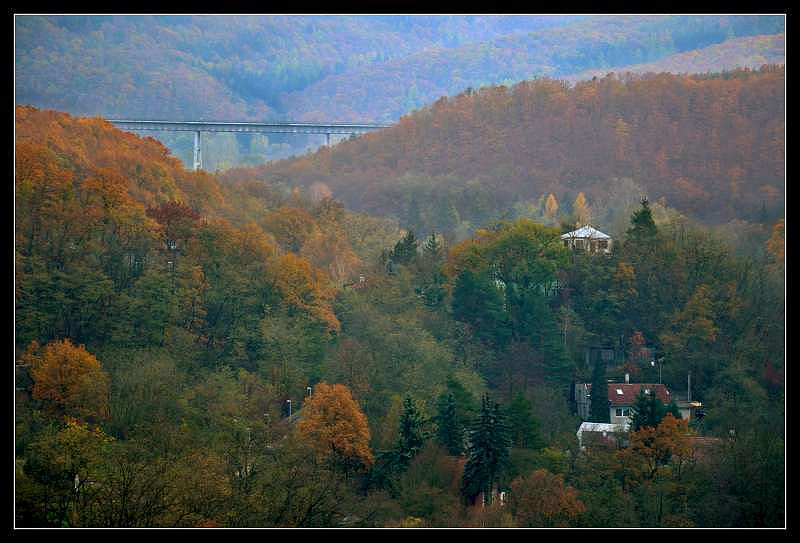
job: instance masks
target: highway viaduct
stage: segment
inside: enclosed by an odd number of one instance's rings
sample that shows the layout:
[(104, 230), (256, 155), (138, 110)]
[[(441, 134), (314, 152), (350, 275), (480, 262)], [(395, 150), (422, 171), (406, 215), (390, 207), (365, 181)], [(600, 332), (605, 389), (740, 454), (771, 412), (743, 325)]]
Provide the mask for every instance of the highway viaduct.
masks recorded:
[(190, 121), (124, 120), (107, 120), (119, 129), (131, 131), (149, 130), (154, 131), (189, 131), (194, 132), (194, 159), (193, 166), (196, 171), (202, 169), (202, 159), (200, 151), (200, 132), (268, 133), (322, 134), (326, 134), (326, 145), (330, 146), (331, 134), (348, 134), (352, 135), (361, 134), (385, 128), (391, 125), (377, 124), (363, 124), (341, 123), (337, 124), (285, 122), (277, 123), (233, 122)]

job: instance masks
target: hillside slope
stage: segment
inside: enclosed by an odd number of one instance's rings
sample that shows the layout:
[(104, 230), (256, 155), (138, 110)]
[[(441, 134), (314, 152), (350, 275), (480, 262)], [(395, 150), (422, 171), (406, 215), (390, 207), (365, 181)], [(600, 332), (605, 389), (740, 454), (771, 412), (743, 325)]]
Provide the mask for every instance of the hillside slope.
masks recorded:
[(455, 47), (508, 35), (562, 25), (581, 18), (561, 16), (488, 17), (284, 16), (16, 16), (15, 21), (15, 88), (17, 103), (55, 109), (82, 116), (133, 117), (174, 119), (257, 120), (280, 118), (283, 114), (297, 115), (279, 110), (280, 95), (303, 89), (311, 83), (346, 70), (406, 56), (427, 49)]
[[(486, 88), (439, 101), (402, 119), (397, 125), (294, 160), (280, 161), (253, 171), (251, 175), (303, 185), (324, 184), (349, 206), (372, 213), (398, 217), (403, 224), (424, 230), (455, 230), (462, 221), (480, 225), (493, 218), (523, 213), (519, 205), (554, 220), (558, 213), (569, 213), (579, 192), (584, 192), (590, 205), (597, 204), (594, 220), (605, 221), (609, 206), (613, 207), (612, 187), (624, 178), (641, 187), (641, 192), (701, 221), (715, 222), (755, 218), (758, 212), (781, 216), (784, 190), (784, 68), (765, 67), (758, 71), (744, 70), (713, 76), (644, 75), (621, 80), (614, 75), (569, 86), (565, 82), (550, 80), (527, 81), (514, 86)], [(557, 210), (546, 211), (544, 198), (553, 193)]]
[[(785, 34), (758, 36), (730, 39), (724, 43), (669, 56), (651, 63), (629, 65), (619, 68), (619, 71), (633, 73), (658, 73), (662, 72), (679, 73), (703, 73), (744, 68), (756, 69), (765, 64), (785, 64)], [(565, 78), (567, 81), (574, 82), (605, 76), (609, 70), (588, 70)]]
[(496, 84), (509, 84), (538, 77), (562, 78), (588, 69), (603, 70), (658, 60), (671, 55), (702, 48), (738, 37), (783, 32), (783, 20), (779, 17), (723, 16), (596, 16), (565, 26), (512, 36), (506, 36), (482, 43), (449, 49), (428, 51), (352, 69), (341, 74), (333, 74), (285, 97), (285, 109), (296, 112), (303, 120), (316, 121), (326, 117), (341, 120), (351, 118), (387, 121), (396, 119), (414, 109), (429, 104), (440, 97), (458, 94), (467, 89)]

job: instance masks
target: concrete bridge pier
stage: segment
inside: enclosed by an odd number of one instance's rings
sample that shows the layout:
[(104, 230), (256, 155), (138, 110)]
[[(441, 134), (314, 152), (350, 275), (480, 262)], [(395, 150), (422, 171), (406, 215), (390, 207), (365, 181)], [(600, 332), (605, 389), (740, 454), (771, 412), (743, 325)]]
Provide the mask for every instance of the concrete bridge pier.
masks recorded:
[(200, 145), (200, 131), (196, 131), (194, 137), (194, 156), (193, 165), (195, 171), (199, 171), (202, 167), (202, 161)]
[(329, 132), (327, 133), (326, 134), (326, 146), (329, 147), (331, 146), (331, 133)]

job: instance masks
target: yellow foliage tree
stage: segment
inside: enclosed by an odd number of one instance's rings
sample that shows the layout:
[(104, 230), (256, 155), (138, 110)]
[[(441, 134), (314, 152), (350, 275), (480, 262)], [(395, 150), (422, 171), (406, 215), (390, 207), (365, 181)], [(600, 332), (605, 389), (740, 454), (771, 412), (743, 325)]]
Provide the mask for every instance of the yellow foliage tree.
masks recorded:
[(345, 385), (320, 383), (316, 386), (313, 395), (303, 404), (301, 420), (298, 425), (298, 430), (320, 456), (331, 461), (334, 465), (348, 469), (355, 467), (365, 467), (374, 463), (373, 455), (369, 447), (370, 434), (367, 419)]
[(39, 352), (39, 346), (35, 341), (24, 355), (24, 361), (31, 364), (31, 374), (34, 382), (33, 391), (33, 398), (42, 401), (62, 415), (70, 415), (80, 418), (107, 419), (109, 412), (109, 399), (110, 379), (107, 373), (103, 370), (99, 361), (81, 345), (76, 347), (68, 340), (52, 342)]
[(579, 192), (574, 203), (573, 208), (575, 217), (580, 226), (586, 224), (590, 221), (590, 215), (587, 203), (586, 198), (583, 192)]
[(557, 200), (554, 194), (550, 193), (547, 198), (545, 202), (545, 207), (546, 215), (551, 219), (555, 218), (557, 212), (559, 207)]
[(767, 243), (767, 250), (774, 260), (775, 264), (781, 269), (782, 269), (785, 257), (785, 250), (784, 246), (785, 242), (785, 230), (784, 219), (782, 219), (773, 226), (772, 234)]

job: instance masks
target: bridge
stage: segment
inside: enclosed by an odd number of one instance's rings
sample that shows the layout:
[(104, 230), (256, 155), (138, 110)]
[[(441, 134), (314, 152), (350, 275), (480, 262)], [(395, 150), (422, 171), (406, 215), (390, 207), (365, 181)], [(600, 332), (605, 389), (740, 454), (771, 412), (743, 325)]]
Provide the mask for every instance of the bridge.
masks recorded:
[(330, 146), (331, 134), (348, 134), (353, 136), (385, 128), (391, 125), (377, 124), (356, 124), (346, 123), (334, 124), (285, 122), (277, 123), (230, 122), (188, 121), (125, 120), (109, 120), (109, 122), (119, 129), (133, 131), (145, 130), (158, 131), (189, 131), (194, 132), (194, 169), (199, 171), (202, 167), (202, 159), (200, 151), (200, 132), (270, 133), (319, 134), (326, 134), (326, 145)]

